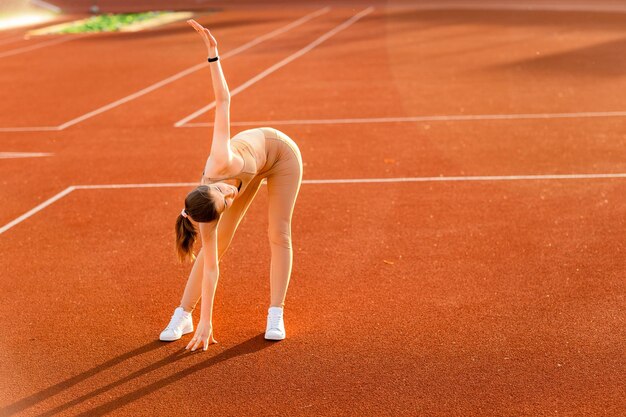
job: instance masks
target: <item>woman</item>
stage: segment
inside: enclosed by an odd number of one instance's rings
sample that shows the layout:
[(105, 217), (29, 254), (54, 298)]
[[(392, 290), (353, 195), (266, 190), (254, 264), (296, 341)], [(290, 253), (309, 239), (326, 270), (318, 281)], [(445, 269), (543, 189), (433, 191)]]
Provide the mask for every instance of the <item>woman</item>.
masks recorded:
[(205, 351), (211, 343), (217, 343), (213, 336), (212, 317), (213, 302), (219, 274), (219, 262), (230, 243), (237, 227), (261, 185), (263, 178), (267, 183), (269, 206), (269, 237), (271, 249), (270, 283), (271, 301), (268, 311), (265, 338), (269, 340), (283, 340), (286, 336), (283, 317), (284, 302), (292, 268), (291, 221), (294, 206), (302, 178), (302, 161), (300, 152), (295, 142), (283, 133), (272, 128), (261, 128), (245, 130), (230, 138), (229, 113), (230, 95), (219, 60), (216, 41), (209, 31), (193, 20), (188, 20), (189, 24), (201, 35), (208, 49), (209, 63), (216, 103), (214, 129), (210, 154), (207, 160), (200, 185), (187, 195), (184, 208), (176, 221), (176, 234), (177, 250), (181, 260), (194, 257), (192, 251), (197, 229), (200, 233), (202, 247), (197, 256), (186, 285), (180, 306), (176, 308), (170, 322), (160, 335), (160, 340), (173, 341), (194, 330), (191, 313), (201, 297), (201, 315), (194, 336), (185, 348), (193, 351), (201, 345)]

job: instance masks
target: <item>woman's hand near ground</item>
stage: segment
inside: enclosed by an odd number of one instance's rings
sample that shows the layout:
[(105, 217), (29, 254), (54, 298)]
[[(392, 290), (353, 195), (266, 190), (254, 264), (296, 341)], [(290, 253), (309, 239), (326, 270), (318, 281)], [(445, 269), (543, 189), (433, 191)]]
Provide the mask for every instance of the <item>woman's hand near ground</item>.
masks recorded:
[(210, 58), (218, 56), (217, 46), (217, 42), (209, 30), (205, 28), (194, 20), (192, 19), (187, 21), (201, 36), (204, 42), (207, 47), (208, 54)]
[(209, 345), (213, 343), (219, 343), (214, 339), (213, 334), (212, 324), (210, 321), (204, 320), (201, 318), (197, 325), (195, 334), (185, 349), (191, 349), (191, 351), (195, 351), (201, 344), (206, 352)]

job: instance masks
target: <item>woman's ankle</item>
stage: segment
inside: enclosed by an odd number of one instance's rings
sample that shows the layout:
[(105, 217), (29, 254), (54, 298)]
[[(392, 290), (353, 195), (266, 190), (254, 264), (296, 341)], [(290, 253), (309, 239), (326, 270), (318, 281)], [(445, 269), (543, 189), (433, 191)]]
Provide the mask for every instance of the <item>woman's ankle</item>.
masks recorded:
[(179, 307), (183, 308), (184, 311), (188, 313), (192, 313), (194, 309), (195, 308), (189, 308), (185, 306), (181, 305)]

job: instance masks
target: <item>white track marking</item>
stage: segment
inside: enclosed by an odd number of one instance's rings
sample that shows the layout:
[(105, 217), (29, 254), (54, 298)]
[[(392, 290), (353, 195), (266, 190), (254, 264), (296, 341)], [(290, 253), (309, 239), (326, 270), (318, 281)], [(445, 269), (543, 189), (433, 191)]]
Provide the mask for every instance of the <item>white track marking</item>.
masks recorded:
[[(303, 180), (301, 184), (344, 184), (367, 183), (392, 183), (415, 182), (450, 182), (467, 181), (471, 182), (486, 181), (508, 181), (531, 180), (605, 179), (626, 178), (626, 173), (612, 173), (608, 174), (561, 174), (527, 175), (489, 176), (447, 176), (413, 177), (374, 178), (338, 179), (319, 179)], [(189, 187), (194, 187), (200, 184), (197, 182), (182, 182), (178, 183), (144, 183), (122, 184), (82, 185), (73, 186), (76, 190), (113, 189), (154, 188)]]
[(352, 179), (304, 180), (303, 183), (314, 184), (341, 184), (364, 183), (390, 183), (413, 182), (451, 182), (466, 181), (470, 182), (487, 181), (508, 181), (531, 180), (562, 180), (585, 179), (599, 179), (626, 178), (626, 173), (615, 173), (613, 174), (575, 174), (531, 175), (492, 176), (445, 176), (427, 177), (383, 178), (361, 179)]
[[(370, 7), (360, 12), (341, 24), (332, 29), (309, 44), (305, 47), (292, 54), (255, 76), (236, 88), (230, 91), (231, 97), (237, 94), (281, 68), (296, 59), (307, 53), (311, 50), (337, 33), (345, 29), (360, 19), (373, 11), (374, 7)], [(175, 127), (179, 127), (191, 120), (215, 107), (216, 102), (214, 101), (206, 106), (189, 115), (175, 123)]]
[(34, 45), (29, 46), (10, 50), (4, 52), (0, 52), (0, 59), (3, 58), (34, 50), (42, 48), (47, 46), (59, 44), (82, 38), (89, 35), (67, 35), (62, 38), (58, 39), (54, 39), (46, 42), (41, 42)]
[[(611, 112), (590, 112), (556, 113), (500, 114), (468, 115), (441, 115), (400, 117), (366, 118), (324, 119), (278, 120), (252, 121), (231, 122), (231, 126), (260, 126), (283, 125), (321, 125), (346, 124), (391, 123), (435, 122), (440, 121), (449, 122), (460, 121), (503, 120), (518, 120), (578, 118), (625, 117), (626, 111), (613, 111)], [(58, 131), (63, 129), (68, 126), (62, 125), (58, 127), (26, 127), (0, 128), (0, 132), (41, 131)], [(195, 123), (186, 123), (177, 127), (191, 128), (202, 127), (211, 127), (214, 123), (197, 122)]]
[[(200, 63), (191, 67), (141, 90), (106, 105), (69, 121), (59, 126), (59, 130), (63, 130), (78, 123), (126, 103), (151, 92), (197, 71), (208, 66), (207, 62)], [(325, 7), (309, 14), (285, 26), (261, 36), (222, 55), (220, 59), (226, 59), (242, 52), (262, 42), (278, 35), (286, 32), (316, 17), (329, 11), (329, 7)]]
[[(333, 179), (303, 180), (301, 184), (355, 184), (370, 183), (374, 184), (385, 183), (430, 182), (457, 182), (461, 181), (470, 182), (537, 180), (566, 180), (589, 179), (617, 179), (626, 178), (626, 173), (613, 173), (609, 174), (564, 174), (530, 175), (490, 176), (454, 176), (379, 178)], [(193, 187), (198, 186), (198, 182), (181, 182), (179, 183), (146, 183), (124, 184), (78, 185), (69, 187), (12, 221), (0, 228), (0, 235), (8, 230), (75, 190), (123, 189)]]
[(61, 13), (62, 9), (57, 6), (41, 0), (30, 0), (30, 3), (55, 13)]
[(0, 234), (1, 234), (8, 230), (37, 213), (56, 201), (64, 197), (73, 191), (74, 191), (75, 187), (71, 186), (64, 190), (35, 207), (19, 217), (8, 223), (0, 228)]
[(224, 59), (237, 54), (243, 51), (264, 41), (272, 38), (278, 35), (286, 32), (294, 28), (303, 24), (312, 19), (317, 17), (330, 11), (330, 7), (324, 7), (293, 22), (283, 27), (271, 32), (261, 36), (223, 55), (222, 55), (220, 59)]
[(115, 189), (138, 188), (160, 188), (177, 187), (196, 186), (200, 183), (196, 182), (191, 182), (187, 183), (151, 183), (117, 184), (91, 185), (78, 185), (73, 187), (76, 189), (88, 190), (95, 189)]
[(137, 92), (111, 103), (71, 120), (58, 126), (58, 130), (63, 130), (69, 127), (121, 105), (144, 95), (161, 87), (186, 76), (204, 67), (204, 63), (194, 66), (156, 83)]
[(0, 39), (0, 45), (11, 43), (14, 43), (20, 41), (25, 41), (29, 39), (25, 39), (23, 35), (22, 36), (18, 36), (2, 39)]
[[(469, 121), (492, 120), (547, 119), (573, 118), (616, 117), (622, 117), (626, 116), (626, 111), (615, 111), (611, 112), (586, 112), (564, 113), (495, 114), (473, 115), (445, 115), (398, 117), (371, 118), (317, 119), (285, 120), (246, 121), (238, 122), (231, 122), (231, 126), (260, 126), (283, 125), (303, 125), (326, 124), (349, 124), (382, 123), (423, 122), (448, 121)], [(189, 123), (179, 127), (202, 127), (213, 126), (213, 123), (201, 123)]]
[[(52, 131), (60, 131), (95, 116), (142, 96), (206, 67), (208, 63), (203, 61), (203, 63), (195, 65), (132, 94), (115, 101), (55, 127), (10, 127), (0, 128), (0, 132)], [(306, 15), (282, 27), (260, 36), (222, 55), (222, 60), (233, 56), (276, 36), (286, 32), (311, 20), (329, 11), (330, 7), (324, 7)]]
[(15, 152), (0, 152), (0, 159), (24, 158), (37, 157), (42, 157), (51, 156), (54, 154), (48, 153), (37, 153)]
[(3, 128), (0, 128), (0, 132), (22, 132), (43, 131), (57, 131), (61, 130), (57, 127), (7, 127)]

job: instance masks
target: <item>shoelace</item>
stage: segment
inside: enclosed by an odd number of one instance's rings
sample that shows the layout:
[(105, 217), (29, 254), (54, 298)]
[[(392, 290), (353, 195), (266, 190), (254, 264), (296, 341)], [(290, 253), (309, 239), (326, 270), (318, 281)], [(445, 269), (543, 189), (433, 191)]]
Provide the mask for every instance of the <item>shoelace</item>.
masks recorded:
[(277, 315), (270, 315), (268, 316), (270, 327), (270, 329), (273, 329), (280, 330), (280, 321), (282, 317), (283, 316)]
[(178, 327), (179, 327), (184, 318), (185, 317), (181, 314), (174, 313), (169, 324), (168, 325), (166, 329), (174, 330)]

